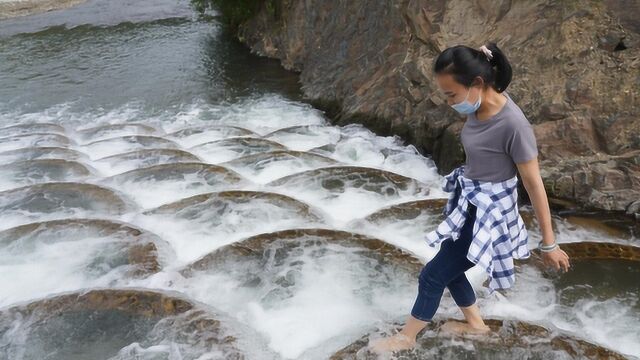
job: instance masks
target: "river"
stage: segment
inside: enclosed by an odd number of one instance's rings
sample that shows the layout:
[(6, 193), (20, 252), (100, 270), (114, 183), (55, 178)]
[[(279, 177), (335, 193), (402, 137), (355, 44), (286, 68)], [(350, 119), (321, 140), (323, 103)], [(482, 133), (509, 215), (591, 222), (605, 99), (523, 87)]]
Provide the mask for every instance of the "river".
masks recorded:
[[(199, 16), (186, 1), (92, 1), (68, 9), (0, 21), (0, 346), (0, 357), (15, 359), (157, 359), (253, 358), (258, 359), (323, 359), (379, 327), (405, 319), (417, 294), (417, 272), (406, 263), (423, 264), (436, 253), (420, 237), (440, 220), (441, 180), (433, 161), (396, 137), (380, 137), (360, 125), (333, 126), (323, 113), (303, 101), (296, 74), (283, 70), (276, 60), (259, 57), (234, 40), (214, 12)], [(514, 319), (548, 325), (579, 338), (628, 355), (640, 354), (638, 266), (626, 264), (604, 264), (602, 270), (626, 279), (605, 280), (582, 269), (575, 279), (556, 279), (529, 265), (521, 268), (515, 289), (505, 295), (481, 296), (480, 305), (487, 317)], [(144, 311), (123, 317), (103, 314), (123, 293), (108, 292), (133, 290), (184, 300), (218, 320), (220, 328), (212, 335), (181, 313), (157, 317), (162, 324), (149, 324)], [(559, 242), (591, 241), (631, 244), (635, 238), (572, 222), (555, 218)], [(45, 301), (92, 290), (104, 291), (106, 301), (90, 316), (60, 300), (60, 306)], [(446, 293), (439, 314), (460, 317), (453, 301)], [(481, 295), (484, 273), (475, 267), (466, 273)], [(539, 240), (539, 230), (533, 225), (530, 232), (532, 248)], [(388, 254), (376, 249), (385, 243), (394, 245)], [(597, 290), (607, 280), (615, 292)], [(52, 306), (65, 316), (48, 318)], [(87, 336), (100, 327), (101, 337)], [(157, 301), (135, 296), (139, 303)], [(44, 311), (26, 310), (29, 303)], [(211, 345), (209, 337), (223, 338)], [(6, 310), (20, 307), (18, 314)]]

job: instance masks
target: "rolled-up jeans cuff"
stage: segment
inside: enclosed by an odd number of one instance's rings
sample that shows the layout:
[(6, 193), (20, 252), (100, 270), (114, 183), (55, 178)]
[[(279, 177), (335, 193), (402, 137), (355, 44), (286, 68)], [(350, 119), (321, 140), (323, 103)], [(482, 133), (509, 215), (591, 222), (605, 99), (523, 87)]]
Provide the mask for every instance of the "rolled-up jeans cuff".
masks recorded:
[(462, 303), (457, 303), (457, 306), (460, 307), (468, 307), (474, 305), (476, 303), (476, 299), (473, 300), (473, 301), (467, 304), (464, 303), (460, 304)]
[(422, 321), (431, 322), (432, 320), (433, 319), (429, 319), (423, 318), (420, 316), (413, 313), (411, 313), (411, 317), (412, 316), (417, 319)]

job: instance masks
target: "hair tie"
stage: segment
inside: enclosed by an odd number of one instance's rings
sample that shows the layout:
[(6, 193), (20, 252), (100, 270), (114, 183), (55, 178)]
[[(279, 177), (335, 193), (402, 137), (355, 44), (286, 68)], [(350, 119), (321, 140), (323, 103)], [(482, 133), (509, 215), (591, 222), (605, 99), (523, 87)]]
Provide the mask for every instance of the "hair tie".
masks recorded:
[(490, 61), (493, 57), (491, 50), (490, 50), (484, 45), (479, 48), (480, 52), (481, 50), (486, 56), (488, 61)]

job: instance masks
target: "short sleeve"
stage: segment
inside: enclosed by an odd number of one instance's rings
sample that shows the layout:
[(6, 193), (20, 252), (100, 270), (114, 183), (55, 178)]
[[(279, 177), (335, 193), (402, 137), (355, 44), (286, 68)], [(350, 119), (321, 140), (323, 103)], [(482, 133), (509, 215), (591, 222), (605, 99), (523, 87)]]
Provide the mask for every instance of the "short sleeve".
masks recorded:
[(529, 161), (538, 155), (537, 144), (534, 132), (532, 126), (528, 123), (515, 127), (507, 143), (507, 152), (514, 162), (515, 163), (520, 163)]

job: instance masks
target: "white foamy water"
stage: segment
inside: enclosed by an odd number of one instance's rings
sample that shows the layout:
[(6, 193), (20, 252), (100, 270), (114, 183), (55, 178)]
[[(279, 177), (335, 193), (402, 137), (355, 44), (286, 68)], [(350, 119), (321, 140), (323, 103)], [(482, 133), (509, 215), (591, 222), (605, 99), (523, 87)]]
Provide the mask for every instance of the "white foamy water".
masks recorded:
[(4, 305), (39, 297), (57, 292), (95, 286), (108, 286), (116, 284), (124, 278), (123, 269), (112, 269), (106, 264), (97, 262), (96, 259), (103, 256), (126, 256), (126, 254), (117, 254), (124, 249), (106, 239), (85, 237), (80, 241), (65, 241), (50, 243), (34, 244), (32, 248), (22, 249), (2, 249), (0, 256), (2, 260), (0, 275), (0, 286), (4, 288), (0, 302)]
[[(417, 293), (417, 274), (401, 269), (393, 258), (375, 258), (375, 250), (347, 246), (339, 241), (315, 242), (302, 246), (262, 243), (245, 244), (242, 240), (257, 235), (295, 229), (326, 229), (361, 234), (395, 245), (423, 264), (438, 250), (427, 246), (422, 239), (425, 231), (435, 225), (440, 209), (411, 218), (388, 217), (383, 221), (364, 221), (363, 217), (392, 206), (419, 200), (442, 198), (441, 181), (433, 162), (397, 138), (378, 136), (360, 126), (333, 127), (318, 110), (276, 95), (264, 95), (239, 102), (219, 105), (194, 104), (177, 112), (149, 115), (133, 104), (105, 113), (75, 113), (63, 105), (37, 113), (0, 115), (2, 124), (45, 122), (60, 125), (65, 132), (25, 135), (22, 130), (4, 130), (0, 139), (0, 157), (12, 163), (36, 158), (72, 160), (88, 168), (88, 173), (60, 164), (54, 170), (27, 173), (17, 168), (0, 175), (3, 230), (20, 225), (54, 219), (87, 218), (123, 222), (152, 235), (150, 242), (157, 244), (159, 271), (136, 277), (128, 272), (133, 265), (122, 259), (130, 244), (121, 235), (92, 230), (76, 240), (62, 230), (36, 239), (15, 234), (0, 242), (0, 306), (5, 306), (70, 290), (116, 286), (176, 291), (215, 308), (257, 333), (272, 352), (263, 358), (324, 359), (381, 324), (406, 319)], [(516, 288), (506, 297), (481, 298), (483, 313), (496, 317), (521, 319), (549, 324), (628, 355), (640, 353), (637, 304), (587, 298), (571, 307), (559, 304), (554, 284), (530, 268), (519, 274)], [(234, 244), (244, 244), (241, 251), (254, 251), (244, 259), (218, 260), (202, 270), (186, 275), (184, 268)], [(562, 231), (559, 237), (576, 236), (604, 239), (601, 232), (579, 227)], [(144, 349), (133, 343), (122, 351), (142, 354), (171, 353), (167, 345)], [(461, 316), (449, 295), (445, 292), (439, 316)], [(466, 273), (480, 294), (485, 277), (482, 270), (475, 268)], [(57, 183), (86, 184), (92, 191), (75, 186), (47, 188), (52, 179)], [(58, 150), (15, 152), (19, 149), (47, 146)], [(43, 188), (21, 188), (26, 184)], [(86, 194), (83, 198), (74, 189)]]

